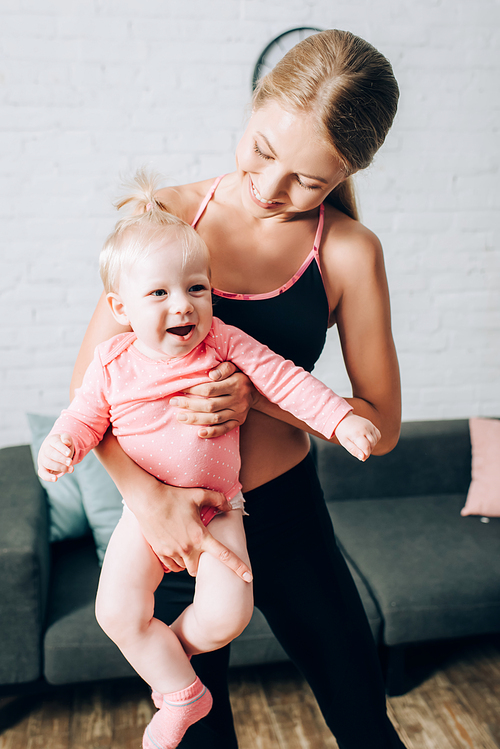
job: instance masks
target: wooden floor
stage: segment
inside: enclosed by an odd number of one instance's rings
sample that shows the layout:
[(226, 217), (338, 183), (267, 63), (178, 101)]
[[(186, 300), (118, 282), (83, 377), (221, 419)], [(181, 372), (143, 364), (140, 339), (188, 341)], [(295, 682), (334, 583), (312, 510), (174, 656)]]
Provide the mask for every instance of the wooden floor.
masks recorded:
[[(415, 685), (405, 696), (389, 698), (388, 703), (390, 715), (408, 749), (500, 749), (500, 637), (480, 641), (414, 650), (410, 662), (410, 674)], [(0, 749), (140, 749), (143, 729), (154, 711), (147, 688), (138, 680), (123, 680), (118, 682), (82, 685), (57, 689), (49, 694), (33, 697), (0, 697)], [(240, 749), (333, 749), (338, 746), (325, 726), (309, 688), (289, 664), (231, 671), (231, 693)]]

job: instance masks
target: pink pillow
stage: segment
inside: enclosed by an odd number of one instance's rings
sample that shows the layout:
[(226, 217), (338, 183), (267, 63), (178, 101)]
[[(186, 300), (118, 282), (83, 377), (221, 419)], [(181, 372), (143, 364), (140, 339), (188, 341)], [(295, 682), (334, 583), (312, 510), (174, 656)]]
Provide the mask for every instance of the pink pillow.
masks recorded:
[(461, 511), (461, 516), (478, 515), (489, 517), (500, 517), (500, 420), (483, 418), (471, 418), (469, 422), (472, 452), (471, 482), (465, 506)]

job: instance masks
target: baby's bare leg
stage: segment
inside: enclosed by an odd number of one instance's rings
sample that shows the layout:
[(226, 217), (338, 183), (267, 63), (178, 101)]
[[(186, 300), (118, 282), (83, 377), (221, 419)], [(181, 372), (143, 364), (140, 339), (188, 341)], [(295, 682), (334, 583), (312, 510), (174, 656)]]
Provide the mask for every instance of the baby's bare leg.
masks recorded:
[(163, 577), (164, 572), (161, 564), (142, 534), (139, 524), (133, 513), (125, 506), (123, 515), (116, 528), (109, 543), (102, 569), (96, 603), (96, 617), (101, 627), (117, 645), (139, 675), (155, 690), (164, 694), (184, 689), (194, 682), (196, 675), (182, 646), (174, 632), (166, 625), (154, 617), (154, 594)]
[[(243, 631), (250, 620), (253, 610), (253, 590), (252, 583), (246, 583), (222, 563), (207, 553), (203, 553), (200, 558), (193, 603), (181, 614), (171, 627), (182, 643), (186, 652), (192, 654), (211, 651), (219, 648), (230, 642)], [(215, 517), (211, 522), (209, 528), (214, 537), (240, 556), (243, 561), (250, 565), (246, 544), (241, 510), (234, 510)]]

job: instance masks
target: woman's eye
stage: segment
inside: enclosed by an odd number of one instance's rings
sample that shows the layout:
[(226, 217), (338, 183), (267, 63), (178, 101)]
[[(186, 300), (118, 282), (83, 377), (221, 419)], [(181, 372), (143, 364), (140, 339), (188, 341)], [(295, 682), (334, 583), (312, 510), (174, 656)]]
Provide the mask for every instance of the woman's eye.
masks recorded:
[(151, 293), (151, 295), (157, 297), (161, 297), (166, 296), (166, 291), (163, 289), (157, 289)]
[(266, 160), (272, 160), (272, 157), (268, 155), (263, 153), (256, 142), (254, 142), (254, 151), (262, 158)]
[(298, 175), (296, 175), (296, 179), (299, 185), (304, 188), (308, 190), (314, 190), (319, 189), (319, 185), (314, 185), (314, 186), (303, 183)]

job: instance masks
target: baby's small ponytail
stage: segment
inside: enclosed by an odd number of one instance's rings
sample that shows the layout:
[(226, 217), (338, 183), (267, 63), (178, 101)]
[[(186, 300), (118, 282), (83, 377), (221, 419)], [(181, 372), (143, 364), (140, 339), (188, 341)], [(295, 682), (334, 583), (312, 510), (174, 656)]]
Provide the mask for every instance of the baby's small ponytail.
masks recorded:
[(124, 181), (125, 194), (114, 202), (114, 206), (119, 210), (125, 207), (129, 207), (129, 213), (118, 221), (113, 232), (107, 238), (100, 255), (100, 273), (106, 292), (116, 291), (121, 273), (124, 267), (131, 265), (165, 240), (165, 231), (174, 226), (178, 236), (182, 237), (186, 258), (193, 247), (197, 247), (209, 258), (206, 246), (194, 229), (180, 218), (169, 212), (167, 207), (156, 196), (162, 180), (161, 175), (141, 167), (130, 180)]
[[(162, 176), (143, 167), (138, 169), (133, 178), (124, 181), (123, 185), (126, 190), (126, 194), (115, 201), (114, 206), (119, 210), (128, 205), (132, 210), (132, 215), (136, 216), (149, 213), (151, 219), (159, 211), (168, 214), (168, 209), (156, 196), (162, 180)], [(160, 218), (156, 215), (156, 219)]]

